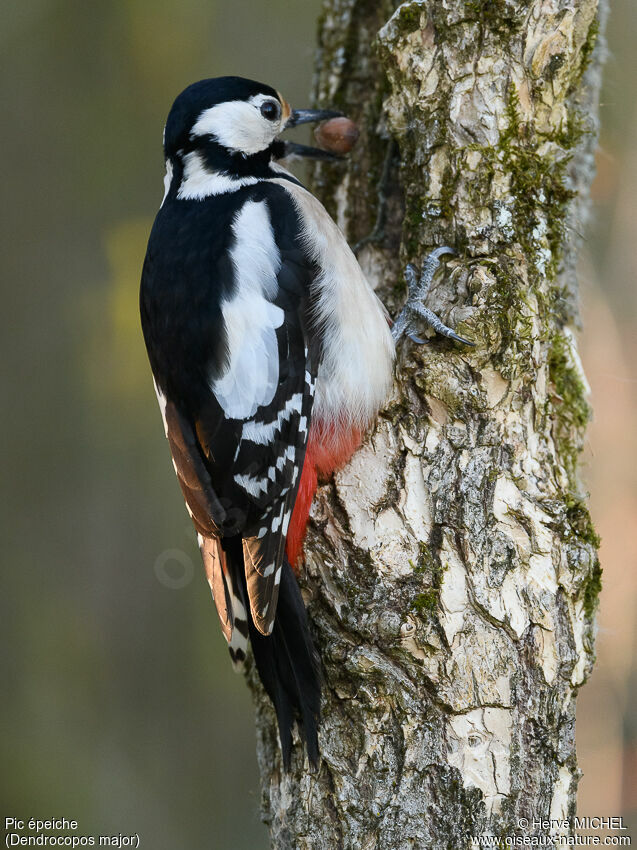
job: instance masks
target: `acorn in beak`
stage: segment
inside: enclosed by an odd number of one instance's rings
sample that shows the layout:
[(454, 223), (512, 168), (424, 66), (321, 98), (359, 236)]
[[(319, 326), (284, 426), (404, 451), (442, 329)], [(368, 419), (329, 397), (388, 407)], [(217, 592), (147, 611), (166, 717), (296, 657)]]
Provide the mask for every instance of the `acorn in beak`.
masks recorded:
[[(277, 146), (281, 146), (275, 155), (282, 158), (306, 158), (336, 161), (342, 159), (342, 153), (347, 152), (351, 147), (342, 150), (337, 146), (330, 146), (329, 142), (323, 147), (316, 147), (300, 144), (295, 142), (278, 140)], [(286, 123), (284, 129), (292, 128), (306, 123), (325, 122), (322, 127), (329, 127), (331, 121), (349, 121), (340, 111), (323, 109), (319, 110), (302, 109), (291, 111), (289, 118)]]

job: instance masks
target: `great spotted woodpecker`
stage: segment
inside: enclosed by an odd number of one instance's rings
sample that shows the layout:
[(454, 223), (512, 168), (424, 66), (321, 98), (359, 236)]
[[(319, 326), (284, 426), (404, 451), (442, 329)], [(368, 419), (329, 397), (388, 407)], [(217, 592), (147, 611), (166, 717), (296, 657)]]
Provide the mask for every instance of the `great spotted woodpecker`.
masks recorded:
[(277, 139), (285, 128), (340, 115), (331, 111), (293, 110), (274, 88), (236, 76), (193, 83), (175, 99), (164, 130), (165, 195), (151, 232), (142, 275), (140, 301), (143, 331), (173, 462), (197, 534), (206, 573), (233, 662), (243, 663), (250, 641), (258, 673), (277, 713), (284, 765), (290, 764), (293, 723), (299, 721), (311, 763), (317, 763), (320, 692), (319, 666), (293, 567), (297, 566), (318, 476), (327, 476), (350, 458), (383, 404), (391, 384), (396, 340), (405, 332), (415, 338), (411, 319), (419, 314), (446, 335), (460, 339), (421, 303), (440, 256), (451, 249), (437, 249), (426, 261), (421, 278), (408, 266), (409, 301), (392, 328), (386, 311), (367, 282), (344, 237), (319, 201), (276, 161), (291, 155), (329, 157), (324, 151)]

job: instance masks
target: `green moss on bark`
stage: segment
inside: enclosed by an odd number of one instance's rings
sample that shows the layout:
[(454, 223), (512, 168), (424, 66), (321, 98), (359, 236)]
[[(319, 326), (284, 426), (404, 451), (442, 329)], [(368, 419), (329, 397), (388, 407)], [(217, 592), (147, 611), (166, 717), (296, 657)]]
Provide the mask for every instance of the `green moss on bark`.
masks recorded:
[(553, 436), (560, 459), (568, 474), (572, 492), (577, 492), (577, 466), (581, 445), (581, 435), (591, 416), (591, 410), (587, 398), (587, 390), (582, 380), (581, 373), (573, 361), (570, 346), (563, 334), (558, 331), (553, 338), (548, 355), (549, 377), (554, 389), (550, 402), (553, 422)]
[(591, 411), (587, 398), (587, 390), (584, 384), (579, 370), (573, 361), (570, 345), (560, 332), (554, 336), (548, 357), (549, 377), (555, 389), (558, 413), (562, 410), (561, 417), (568, 426), (582, 429), (589, 423)]
[(591, 23), (587, 33), (586, 39), (581, 51), (581, 60), (579, 72), (580, 78), (590, 65), (599, 34), (599, 21), (596, 16)]
[(599, 548), (600, 543), (600, 539), (594, 528), (588, 508), (582, 498), (577, 496), (567, 496), (566, 500), (567, 514), (567, 518), (569, 529), (568, 533), (574, 535), (582, 542), (590, 545), (595, 549)]
[(602, 587), (602, 569), (598, 559), (596, 559), (592, 572), (584, 587), (583, 598), (583, 603), (584, 611), (588, 620), (592, 620), (599, 603), (599, 597)]
[(518, 32), (524, 22), (517, 8), (507, 0), (466, 0), (465, 7), (467, 18), (476, 20), (479, 24), (492, 32), (501, 39), (507, 41)]
[(437, 589), (432, 588), (417, 595), (412, 604), (413, 609), (422, 615), (434, 612), (438, 606), (440, 593)]

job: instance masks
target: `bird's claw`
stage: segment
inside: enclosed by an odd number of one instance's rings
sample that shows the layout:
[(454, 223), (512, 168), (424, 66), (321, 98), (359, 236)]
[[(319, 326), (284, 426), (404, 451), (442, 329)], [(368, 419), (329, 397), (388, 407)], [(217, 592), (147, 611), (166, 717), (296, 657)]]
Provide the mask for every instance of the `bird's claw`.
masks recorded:
[(425, 300), (435, 273), (440, 264), (440, 257), (446, 254), (455, 255), (455, 250), (445, 246), (436, 249), (429, 254), (423, 263), (420, 276), (414, 264), (408, 264), (405, 269), (405, 277), (408, 287), (408, 299), (403, 309), (395, 321), (392, 328), (392, 334), (396, 343), (404, 334), (417, 344), (424, 344), (425, 341), (416, 334), (417, 327), (413, 320), (416, 315), (424, 320), (438, 333), (458, 342), (471, 346), (476, 344), (461, 337), (443, 323), (437, 315), (423, 304)]

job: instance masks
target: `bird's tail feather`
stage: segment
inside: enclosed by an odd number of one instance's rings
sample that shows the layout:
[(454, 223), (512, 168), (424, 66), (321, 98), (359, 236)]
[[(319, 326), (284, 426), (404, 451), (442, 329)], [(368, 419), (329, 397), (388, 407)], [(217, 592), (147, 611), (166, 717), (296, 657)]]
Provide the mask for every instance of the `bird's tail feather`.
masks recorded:
[[(279, 730), (284, 768), (290, 768), (293, 724), (296, 720), (303, 735), (310, 763), (316, 767), (318, 762), (318, 729), (320, 710), (321, 687), (318, 657), (311, 638), (305, 606), (291, 566), (286, 557), (282, 566), (278, 603), (274, 627), (270, 635), (265, 636), (255, 627), (249, 612), (247, 617), (250, 641), (258, 674), (275, 708)], [(236, 578), (245, 601), (247, 594), (241, 549), (232, 547), (231, 561), (236, 570)]]

